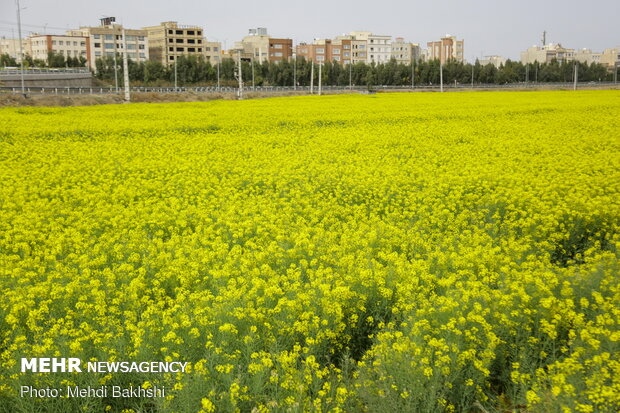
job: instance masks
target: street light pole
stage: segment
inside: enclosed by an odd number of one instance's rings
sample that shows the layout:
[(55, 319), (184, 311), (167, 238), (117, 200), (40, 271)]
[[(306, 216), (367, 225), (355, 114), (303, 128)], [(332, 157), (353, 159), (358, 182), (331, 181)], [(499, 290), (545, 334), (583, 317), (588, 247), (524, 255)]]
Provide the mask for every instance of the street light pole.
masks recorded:
[(297, 59), (296, 53), (293, 54), (294, 62), (294, 71), (293, 75), (294, 75), (293, 81), (294, 85), (293, 86), (295, 91), (297, 90), (296, 85), (297, 87), (296, 72), (296, 57)]
[(21, 16), (20, 5), (19, 0), (16, 0), (17, 10), (18, 30), (19, 42), (20, 52), (21, 82), (21, 86), (22, 96), (26, 97), (25, 89), (24, 72), (24, 57), (22, 40), (21, 23)]
[(313, 94), (314, 88), (314, 63), (312, 59), (311, 64), (311, 71), (310, 88), (310, 94)]
[(443, 64), (440, 59), (440, 92), (443, 92)]
[(130, 103), (130, 94), (129, 77), (128, 66), (127, 45), (125, 31), (124, 27), (122, 30), (123, 44), (123, 61), (124, 79), (124, 83), (125, 101)]
[(322, 68), (323, 64), (321, 62), (319, 65), (319, 77), (318, 82), (319, 80), (318, 91), (318, 92), (319, 97), (322, 93)]

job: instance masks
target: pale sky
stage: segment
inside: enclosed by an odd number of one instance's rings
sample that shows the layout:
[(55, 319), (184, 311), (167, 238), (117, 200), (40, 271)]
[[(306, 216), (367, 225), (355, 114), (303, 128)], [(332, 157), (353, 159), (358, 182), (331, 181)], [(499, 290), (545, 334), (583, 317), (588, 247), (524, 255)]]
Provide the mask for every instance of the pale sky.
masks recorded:
[[(219, 41), (228, 48), (245, 35), (250, 28), (266, 27), (270, 36), (292, 38), (295, 43), (310, 42), (315, 38), (330, 38), (356, 30), (366, 30), (378, 34), (403, 37), (426, 48), (426, 42), (436, 40), (448, 33), (465, 40), (465, 57), (469, 61), (488, 55), (498, 55), (518, 61), (520, 51), (540, 42), (543, 30), (547, 30), (547, 43), (560, 43), (567, 48), (587, 48), (600, 52), (607, 48), (620, 46), (620, 0), (560, 1), (530, 0), (510, 1), (472, 0), (468, 1), (444, 0), (437, 2), (430, 1), (360, 0), (352, 1), (320, 0), (306, 1), (258, 0), (208, 1), (166, 0), (135, 1), (129, 0), (21, 0), (23, 36), (33, 32), (52, 34), (63, 34), (64, 30), (82, 25), (97, 26), (102, 16), (114, 16), (129, 29), (159, 24), (163, 21), (175, 21), (183, 25), (197, 25), (203, 27), (208, 40)], [(16, 0), (0, 0), (0, 37), (17, 37)]]

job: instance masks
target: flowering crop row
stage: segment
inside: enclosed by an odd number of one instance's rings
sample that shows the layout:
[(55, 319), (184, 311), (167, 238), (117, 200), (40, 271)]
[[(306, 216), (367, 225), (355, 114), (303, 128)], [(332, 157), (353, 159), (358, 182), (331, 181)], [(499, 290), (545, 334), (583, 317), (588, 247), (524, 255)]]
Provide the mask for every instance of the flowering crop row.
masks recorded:
[[(618, 91), (352, 95), (163, 105), (145, 104), (73, 108), (6, 108), (1, 110), (0, 155), (0, 403), (5, 411), (147, 411), (198, 412), (231, 411), (465, 411), (514, 409), (591, 412), (620, 410), (620, 260), (620, 95)], [(82, 360), (190, 362), (186, 373), (20, 373), (20, 357), (77, 357)], [(165, 398), (19, 398), (20, 385), (41, 387), (118, 385), (167, 388)]]

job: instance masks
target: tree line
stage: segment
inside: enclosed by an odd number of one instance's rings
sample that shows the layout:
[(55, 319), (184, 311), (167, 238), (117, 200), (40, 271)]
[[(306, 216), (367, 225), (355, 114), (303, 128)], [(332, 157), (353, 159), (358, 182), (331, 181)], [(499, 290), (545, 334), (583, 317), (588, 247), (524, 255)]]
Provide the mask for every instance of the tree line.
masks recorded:
[[(438, 60), (416, 62), (412, 64), (397, 63), (394, 59), (389, 62), (376, 64), (357, 63), (352, 65), (343, 65), (337, 62), (325, 62), (322, 68), (322, 84), (328, 86), (347, 86), (351, 84), (357, 86), (410, 86), (414, 82), (416, 86), (435, 85), (440, 84), (440, 64)], [(574, 62), (561, 63), (554, 59), (549, 63), (537, 63), (525, 64), (508, 60), (498, 68), (491, 64), (483, 65), (478, 61), (474, 64), (450, 61), (443, 65), (443, 83), (471, 84), (472, 80), (476, 84), (500, 84), (526, 82), (569, 82), (573, 80)], [(238, 64), (234, 59), (223, 59), (219, 65), (197, 56), (180, 56), (175, 65), (166, 66), (158, 61), (134, 62), (130, 60), (128, 66), (130, 81), (150, 85), (174, 85), (175, 71), (178, 86), (201, 85), (217, 85), (219, 71), (220, 86), (238, 86), (236, 75)], [(296, 61), (266, 62), (242, 62), (241, 68), (243, 81), (246, 86), (291, 86), (309, 86), (314, 71), (314, 86), (318, 85), (319, 69), (315, 63), (313, 72), (311, 62), (299, 57)], [(613, 73), (609, 73), (603, 65), (595, 63), (589, 64), (578, 62), (578, 81), (613, 81)], [(114, 58), (106, 57), (96, 61), (96, 76), (106, 82), (114, 81)], [(118, 79), (121, 83), (122, 63), (119, 56), (117, 60)]]
[[(411, 86), (413, 80), (416, 86), (436, 85), (440, 83), (440, 61), (420, 61), (409, 64), (399, 63), (394, 59), (386, 63), (358, 63), (351, 65), (343, 65), (337, 62), (325, 62), (322, 67), (322, 84), (326, 86), (380, 86)], [(444, 84), (482, 84), (501, 84), (525, 82), (569, 82), (573, 80), (574, 62), (562, 63), (554, 59), (549, 63), (536, 63), (525, 64), (508, 60), (498, 68), (491, 64), (483, 65), (477, 60), (474, 64), (450, 61), (443, 65), (443, 78)], [(135, 62), (129, 59), (128, 66), (130, 82), (135, 84), (165, 86), (174, 84), (175, 74), (178, 86), (217, 85), (219, 72), (220, 86), (237, 86), (236, 74), (238, 65), (234, 59), (223, 59), (218, 66), (200, 56), (180, 56), (175, 65), (166, 66), (158, 61)], [(315, 63), (313, 72), (311, 62), (299, 57), (296, 61), (266, 62), (242, 62), (242, 77), (246, 86), (291, 86), (309, 86), (314, 71), (314, 85), (318, 84), (319, 68)], [(123, 83), (122, 68), (122, 55), (118, 54), (115, 65), (113, 57), (107, 56), (96, 60), (96, 77), (106, 84), (113, 84), (115, 80), (115, 66), (119, 83)], [(50, 53), (47, 62), (26, 57), (25, 62), (26, 67), (82, 67), (87, 64), (83, 57), (71, 57)], [(614, 77), (603, 65), (595, 63), (589, 64), (578, 62), (578, 81), (611, 81)], [(0, 55), (0, 66), (17, 66), (15, 60), (6, 55)]]

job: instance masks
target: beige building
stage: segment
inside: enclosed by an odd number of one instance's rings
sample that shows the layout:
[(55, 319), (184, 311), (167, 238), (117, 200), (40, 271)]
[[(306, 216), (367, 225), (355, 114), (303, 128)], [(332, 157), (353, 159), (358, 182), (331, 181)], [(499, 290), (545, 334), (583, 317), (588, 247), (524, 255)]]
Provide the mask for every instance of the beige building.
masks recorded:
[(564, 48), (560, 43), (552, 44), (554, 43), (543, 46), (533, 46), (521, 53), (521, 62), (525, 64), (537, 62), (540, 63), (550, 63), (554, 58), (560, 63), (566, 63), (574, 60), (575, 54), (574, 49), (570, 49)]
[(88, 61), (90, 46), (90, 38), (83, 36), (53, 35), (40, 35), (36, 34), (28, 37), (28, 51), (33, 59), (38, 59), (48, 62), (49, 53), (62, 55), (65, 59), (70, 58), (83, 58)]
[(204, 55), (207, 61), (209, 61), (212, 63), (217, 63), (221, 62), (222, 56), (222, 50), (220, 42), (214, 42), (204, 41)]
[(293, 44), (292, 39), (282, 38), (274, 38), (269, 35), (266, 28), (257, 28), (255, 29), (250, 29), (248, 35), (244, 36), (240, 42), (236, 42), (232, 50), (227, 53), (232, 57), (235, 57), (240, 53), (244, 59), (250, 59), (261, 63), (267, 61), (271, 62), (286, 61), (292, 58), (293, 52)]
[[(105, 57), (113, 57), (115, 53), (123, 53), (124, 48), (123, 33), (123, 28), (120, 24), (115, 24), (113, 18), (104, 18), (102, 22), (101, 26), (91, 27), (81, 27), (78, 29), (67, 31), (67, 35), (72, 36), (81, 36), (89, 39), (90, 47), (87, 56), (88, 64), (91, 69), (96, 69), (96, 60)], [(144, 62), (149, 59), (148, 36), (147, 30), (125, 29), (127, 48), (127, 55), (129, 59), (138, 62)]]
[(494, 55), (490, 56), (485, 56), (485, 58), (479, 60), (480, 65), (485, 66), (489, 64), (491, 64), (497, 68), (498, 68), (506, 63), (507, 59), (500, 56)]
[(148, 32), (149, 50), (149, 58), (152, 60), (157, 60), (166, 65), (172, 64), (180, 56), (202, 56), (210, 60), (219, 57), (221, 46), (216, 42), (209, 42), (209, 49), (207, 54), (207, 41), (203, 33), (203, 28), (196, 26), (180, 25), (176, 22), (175, 21), (163, 22), (157, 26), (143, 27)]
[(441, 63), (445, 63), (449, 60), (454, 60), (460, 62), (464, 62), (464, 40), (457, 40), (456, 36), (447, 35), (438, 41), (430, 42), (427, 43), (428, 51), (428, 60), (440, 60)]
[(615, 68), (620, 67), (620, 46), (613, 48), (605, 49), (601, 55), (600, 63), (604, 65), (612, 72)]
[(420, 49), (419, 44), (409, 43), (411, 42), (405, 42), (402, 37), (398, 37), (391, 43), (392, 56), (398, 63), (409, 64), (413, 61), (419, 61), (421, 57)]
[[(9, 56), (17, 61), (17, 63), (21, 63), (20, 50), (20, 44), (19, 39), (8, 38), (2, 37), (0, 40), (0, 54), (8, 54)], [(23, 53), (28, 55), (28, 40), (23, 38), (22, 42)]]
[(579, 61), (577, 62), (585, 63), (589, 65), (593, 63), (600, 64), (601, 60), (602, 53), (592, 52), (592, 50), (583, 48), (585, 49), (580, 49), (575, 51), (574, 56), (574, 60)]

